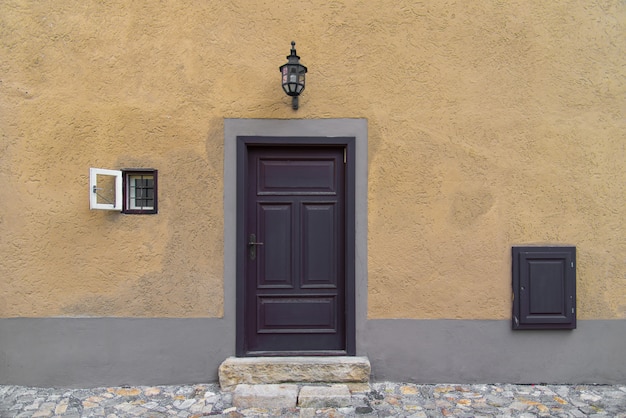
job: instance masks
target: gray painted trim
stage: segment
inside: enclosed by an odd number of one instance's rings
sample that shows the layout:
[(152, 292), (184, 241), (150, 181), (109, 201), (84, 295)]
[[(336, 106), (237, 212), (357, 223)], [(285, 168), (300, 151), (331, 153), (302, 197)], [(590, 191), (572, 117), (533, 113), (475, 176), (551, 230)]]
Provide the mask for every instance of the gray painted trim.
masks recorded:
[(224, 126), (225, 137), (224, 150), (224, 309), (224, 318), (228, 324), (232, 324), (232, 345), (234, 354), (236, 319), (236, 233), (237, 228), (236, 217), (237, 204), (236, 199), (236, 182), (237, 164), (236, 141), (237, 136), (304, 137), (310, 136), (339, 137), (356, 137), (356, 147), (355, 220), (356, 224), (355, 239), (355, 259), (356, 337), (357, 355), (362, 355), (361, 348), (364, 344), (365, 324), (367, 313), (367, 177), (368, 173), (367, 124), (366, 119), (306, 119), (288, 120), (266, 119), (225, 119)]
[[(510, 320), (427, 320), (391, 319), (387, 320), (368, 320), (362, 336), (362, 350), (369, 357), (372, 367), (372, 380), (404, 381), (422, 383), (581, 383), (626, 384), (626, 364), (623, 360), (626, 343), (626, 320), (579, 320), (577, 329), (570, 331), (511, 331)], [(179, 319), (79, 318), (0, 318), (0, 385), (13, 384), (29, 386), (84, 387), (119, 385), (146, 385), (192, 383), (216, 381), (218, 364), (234, 353), (222, 338), (232, 332), (231, 326), (221, 319)]]
[(210, 382), (217, 380), (217, 370), (221, 362), (233, 353), (223, 342), (221, 336), (233, 332), (223, 320), (210, 318), (200, 319), (168, 319), (162, 318), (146, 319), (124, 318), (10, 318), (0, 320), (0, 384), (11, 384), (48, 387), (89, 387), (115, 385), (147, 385)]
[(579, 320), (577, 330), (512, 331), (510, 320), (427, 320), (392, 319), (388, 320), (371, 320), (367, 322), (367, 344), (366, 351), (372, 365), (372, 379), (426, 383), (571, 383), (626, 384), (626, 363), (623, 358), (626, 347), (626, 320)]

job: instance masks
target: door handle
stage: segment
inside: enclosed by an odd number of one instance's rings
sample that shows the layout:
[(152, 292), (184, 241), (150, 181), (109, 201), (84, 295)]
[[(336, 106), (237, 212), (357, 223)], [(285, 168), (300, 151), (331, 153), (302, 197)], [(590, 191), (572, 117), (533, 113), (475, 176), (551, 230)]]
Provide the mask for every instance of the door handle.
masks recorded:
[(260, 242), (256, 242), (256, 234), (253, 233), (249, 235), (248, 245), (249, 249), (249, 254), (250, 260), (255, 260), (256, 258), (256, 247), (260, 245), (264, 245), (264, 243)]

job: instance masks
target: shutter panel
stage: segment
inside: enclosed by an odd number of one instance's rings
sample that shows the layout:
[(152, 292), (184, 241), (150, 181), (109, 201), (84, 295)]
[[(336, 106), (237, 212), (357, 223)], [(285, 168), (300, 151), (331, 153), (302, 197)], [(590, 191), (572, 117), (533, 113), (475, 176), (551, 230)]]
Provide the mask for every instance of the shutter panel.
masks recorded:
[(576, 278), (575, 247), (513, 247), (513, 290), (514, 294), (513, 313), (513, 329), (576, 329), (575, 284)]

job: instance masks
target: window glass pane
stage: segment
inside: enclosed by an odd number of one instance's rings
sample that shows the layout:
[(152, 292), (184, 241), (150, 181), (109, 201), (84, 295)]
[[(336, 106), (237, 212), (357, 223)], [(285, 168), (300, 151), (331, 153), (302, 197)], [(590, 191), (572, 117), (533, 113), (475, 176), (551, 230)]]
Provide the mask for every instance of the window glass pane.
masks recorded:
[(108, 175), (103, 175), (97, 174), (97, 188), (96, 192), (97, 196), (97, 204), (111, 204), (115, 205), (116, 201), (115, 196), (115, 177)]
[(154, 208), (154, 179), (152, 175), (130, 175), (129, 178), (130, 191), (129, 196), (129, 208), (136, 210), (150, 210)]

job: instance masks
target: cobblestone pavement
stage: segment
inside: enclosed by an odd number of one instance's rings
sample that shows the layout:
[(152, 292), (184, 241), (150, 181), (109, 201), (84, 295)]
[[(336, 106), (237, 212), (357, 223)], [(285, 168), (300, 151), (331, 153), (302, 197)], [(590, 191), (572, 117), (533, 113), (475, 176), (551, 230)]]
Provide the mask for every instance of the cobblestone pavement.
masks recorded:
[(204, 384), (180, 386), (132, 387), (116, 387), (89, 389), (32, 388), (16, 386), (0, 386), (0, 417), (139, 417), (199, 417), (206, 416), (251, 417), (281, 416), (292, 417), (526, 417), (617, 417), (626, 418), (626, 385), (609, 386), (599, 385), (493, 385), (489, 384), (471, 385), (425, 385), (383, 382), (370, 384), (370, 388), (352, 392), (352, 403), (351, 407), (322, 409), (308, 408), (292, 408), (277, 410), (254, 408), (241, 410), (232, 406), (232, 394), (221, 392), (216, 384)]

